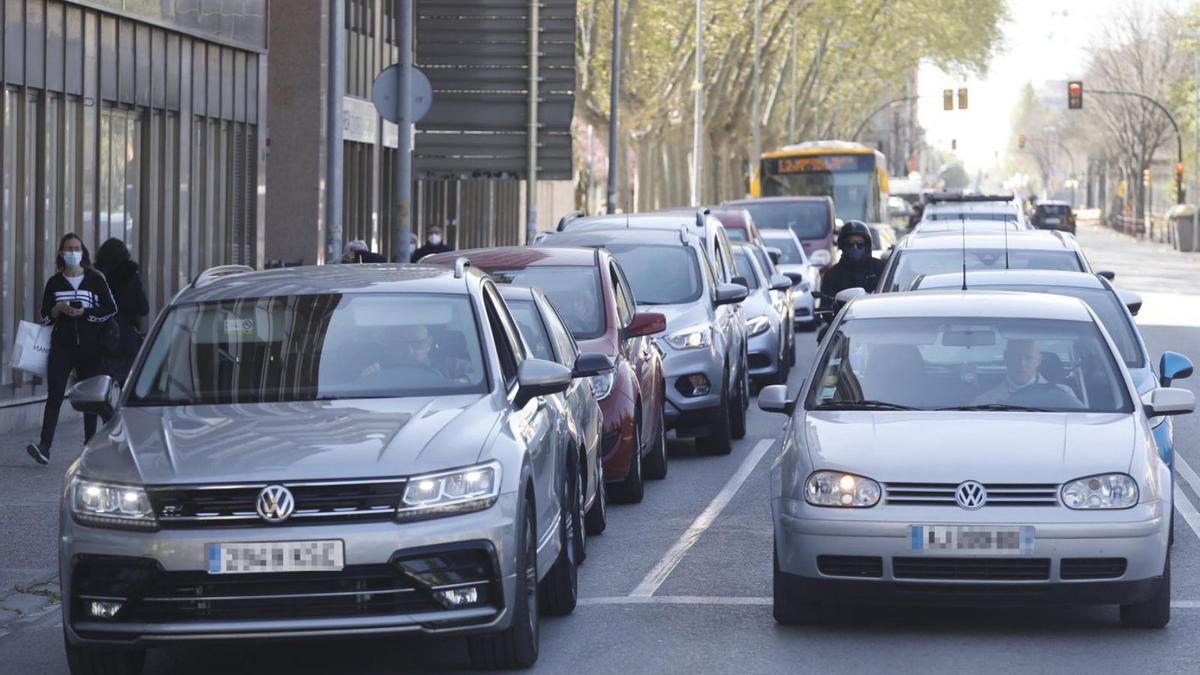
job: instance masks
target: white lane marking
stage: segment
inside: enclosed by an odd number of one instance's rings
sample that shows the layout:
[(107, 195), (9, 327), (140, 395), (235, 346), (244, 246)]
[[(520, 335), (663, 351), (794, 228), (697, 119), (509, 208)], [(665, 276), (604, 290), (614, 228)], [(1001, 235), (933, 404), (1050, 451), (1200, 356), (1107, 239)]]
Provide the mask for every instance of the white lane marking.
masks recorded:
[[(1196, 536), (1200, 539), (1200, 513), (1184, 491), (1175, 488), (1174, 493), (1174, 503), (1175, 507)], [(1177, 447), (1175, 453), (1175, 468), (1187, 483), (1195, 490), (1200, 491), (1200, 478), (1181, 455)]]
[[(738, 596), (608, 596), (602, 597), (580, 598), (577, 604), (581, 606), (635, 605), (693, 605), (716, 606), (770, 606), (773, 602), (772, 597)], [(1170, 605), (1174, 609), (1200, 609), (1200, 600), (1173, 600)]]
[(755, 446), (726, 484), (665, 555), (632, 592), (629, 597), (647, 597), (652, 596), (680, 562), (684, 556), (716, 519), (750, 475), (767, 451), (775, 443), (774, 439), (762, 439)]

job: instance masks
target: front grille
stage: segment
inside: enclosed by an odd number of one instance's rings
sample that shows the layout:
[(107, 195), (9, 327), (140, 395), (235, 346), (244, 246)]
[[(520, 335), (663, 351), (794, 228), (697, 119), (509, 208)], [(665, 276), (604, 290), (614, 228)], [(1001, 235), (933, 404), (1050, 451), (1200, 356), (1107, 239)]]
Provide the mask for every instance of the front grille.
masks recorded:
[(929, 556), (931, 557), (893, 557), (893, 576), (897, 579), (987, 580), (1000, 580), (1027, 581), (1048, 580), (1050, 571), (1050, 560), (1046, 558), (946, 558)]
[[(987, 498), (984, 508), (991, 506), (1055, 506), (1059, 504), (1057, 484), (1005, 484), (985, 484)], [(957, 506), (955, 494), (958, 484), (942, 483), (885, 483), (886, 502), (890, 504), (903, 505)]]
[[(281, 483), (292, 492), (296, 509), (286, 524), (304, 523), (311, 524), (354, 521), (384, 521), (393, 518), (405, 487), (404, 479), (375, 481), (344, 481)], [(259, 493), (267, 483), (235, 485), (150, 487), (149, 496), (161, 527), (168, 528), (256, 525), (263, 524), (256, 511)]]
[[(381, 564), (348, 566), (337, 572), (298, 572), (214, 575), (199, 571), (164, 571), (154, 560), (104, 556), (83, 556), (76, 559), (72, 590), (72, 616), (74, 620), (122, 623), (292, 619), (358, 616), (380, 616), (443, 611), (447, 608), (433, 595), (440, 590), (474, 585), (479, 595), (474, 607), (498, 607), (501, 595), (491, 554), (484, 547), (422, 554)], [(119, 601), (123, 605), (112, 619), (96, 619), (87, 614), (91, 601)]]
[(1066, 558), (1061, 560), (1060, 573), (1060, 579), (1067, 580), (1106, 579), (1122, 577), (1125, 573), (1128, 561), (1124, 558)]
[(882, 578), (882, 558), (867, 556), (844, 556), (822, 555), (817, 557), (818, 571), (822, 574), (828, 576), (870, 578)]

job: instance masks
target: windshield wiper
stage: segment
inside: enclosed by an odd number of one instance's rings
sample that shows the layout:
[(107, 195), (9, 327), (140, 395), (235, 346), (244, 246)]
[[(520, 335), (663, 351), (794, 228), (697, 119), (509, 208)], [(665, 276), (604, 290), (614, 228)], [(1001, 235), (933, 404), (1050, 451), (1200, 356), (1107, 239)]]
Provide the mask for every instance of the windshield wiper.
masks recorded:
[(1054, 412), (1047, 409), (1027, 406), (999, 403), (957, 406), (938, 408), (939, 411), (1013, 411), (1036, 412)]
[(874, 400), (860, 400), (856, 401), (828, 401), (817, 405), (815, 409), (822, 410), (915, 410), (915, 408), (899, 404), (889, 402)]

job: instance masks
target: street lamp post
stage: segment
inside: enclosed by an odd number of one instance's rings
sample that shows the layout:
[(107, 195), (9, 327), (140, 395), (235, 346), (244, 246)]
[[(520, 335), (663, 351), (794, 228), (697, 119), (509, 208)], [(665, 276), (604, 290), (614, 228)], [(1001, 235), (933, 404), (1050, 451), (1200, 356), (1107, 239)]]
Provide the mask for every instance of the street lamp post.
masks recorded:
[(618, 114), (619, 110), (620, 75), (620, 0), (613, 0), (613, 31), (609, 131), (607, 191), (607, 212), (611, 214), (617, 211), (617, 175), (619, 168), (618, 156), (619, 150), (618, 136), (619, 126)]
[(1193, 56), (1194, 69), (1192, 87), (1194, 97), (1193, 102), (1195, 109), (1192, 125), (1193, 135), (1193, 159), (1194, 163), (1193, 178), (1193, 188), (1191, 200), (1193, 204), (1192, 233), (1192, 250), (1200, 252), (1200, 195), (1200, 32), (1192, 31), (1183, 31), (1182, 36), (1194, 41)]
[(703, 137), (704, 97), (704, 45), (703, 0), (696, 0), (696, 50), (695, 76), (693, 84), (694, 96), (693, 160), (691, 192), (691, 206), (699, 206), (702, 196), (702, 174), (704, 148)]

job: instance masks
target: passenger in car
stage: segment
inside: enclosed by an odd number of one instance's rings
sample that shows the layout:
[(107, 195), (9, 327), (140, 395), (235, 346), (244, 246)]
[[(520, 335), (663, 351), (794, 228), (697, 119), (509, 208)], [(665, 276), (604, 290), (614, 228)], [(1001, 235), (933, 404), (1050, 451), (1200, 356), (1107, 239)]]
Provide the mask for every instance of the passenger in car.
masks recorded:
[(390, 356), (384, 355), (363, 370), (361, 377), (366, 378), (382, 372), (394, 366), (415, 368), (433, 372), (450, 381), (467, 381), (471, 375), (471, 363), (464, 359), (448, 355), (446, 349), (435, 349), (435, 342), (428, 327), (424, 325), (397, 326), (389, 336), (388, 344), (392, 352)]
[(1004, 356), (1006, 371), (1004, 379), (996, 386), (980, 395), (975, 402), (980, 405), (992, 404), (1021, 403), (1028, 395), (1039, 394), (1038, 398), (1051, 398), (1055, 404), (1065, 407), (1083, 407), (1082, 403), (1071, 388), (1063, 384), (1049, 381), (1041, 371), (1043, 356), (1039, 342), (1031, 339), (1009, 339), (1005, 347)]

